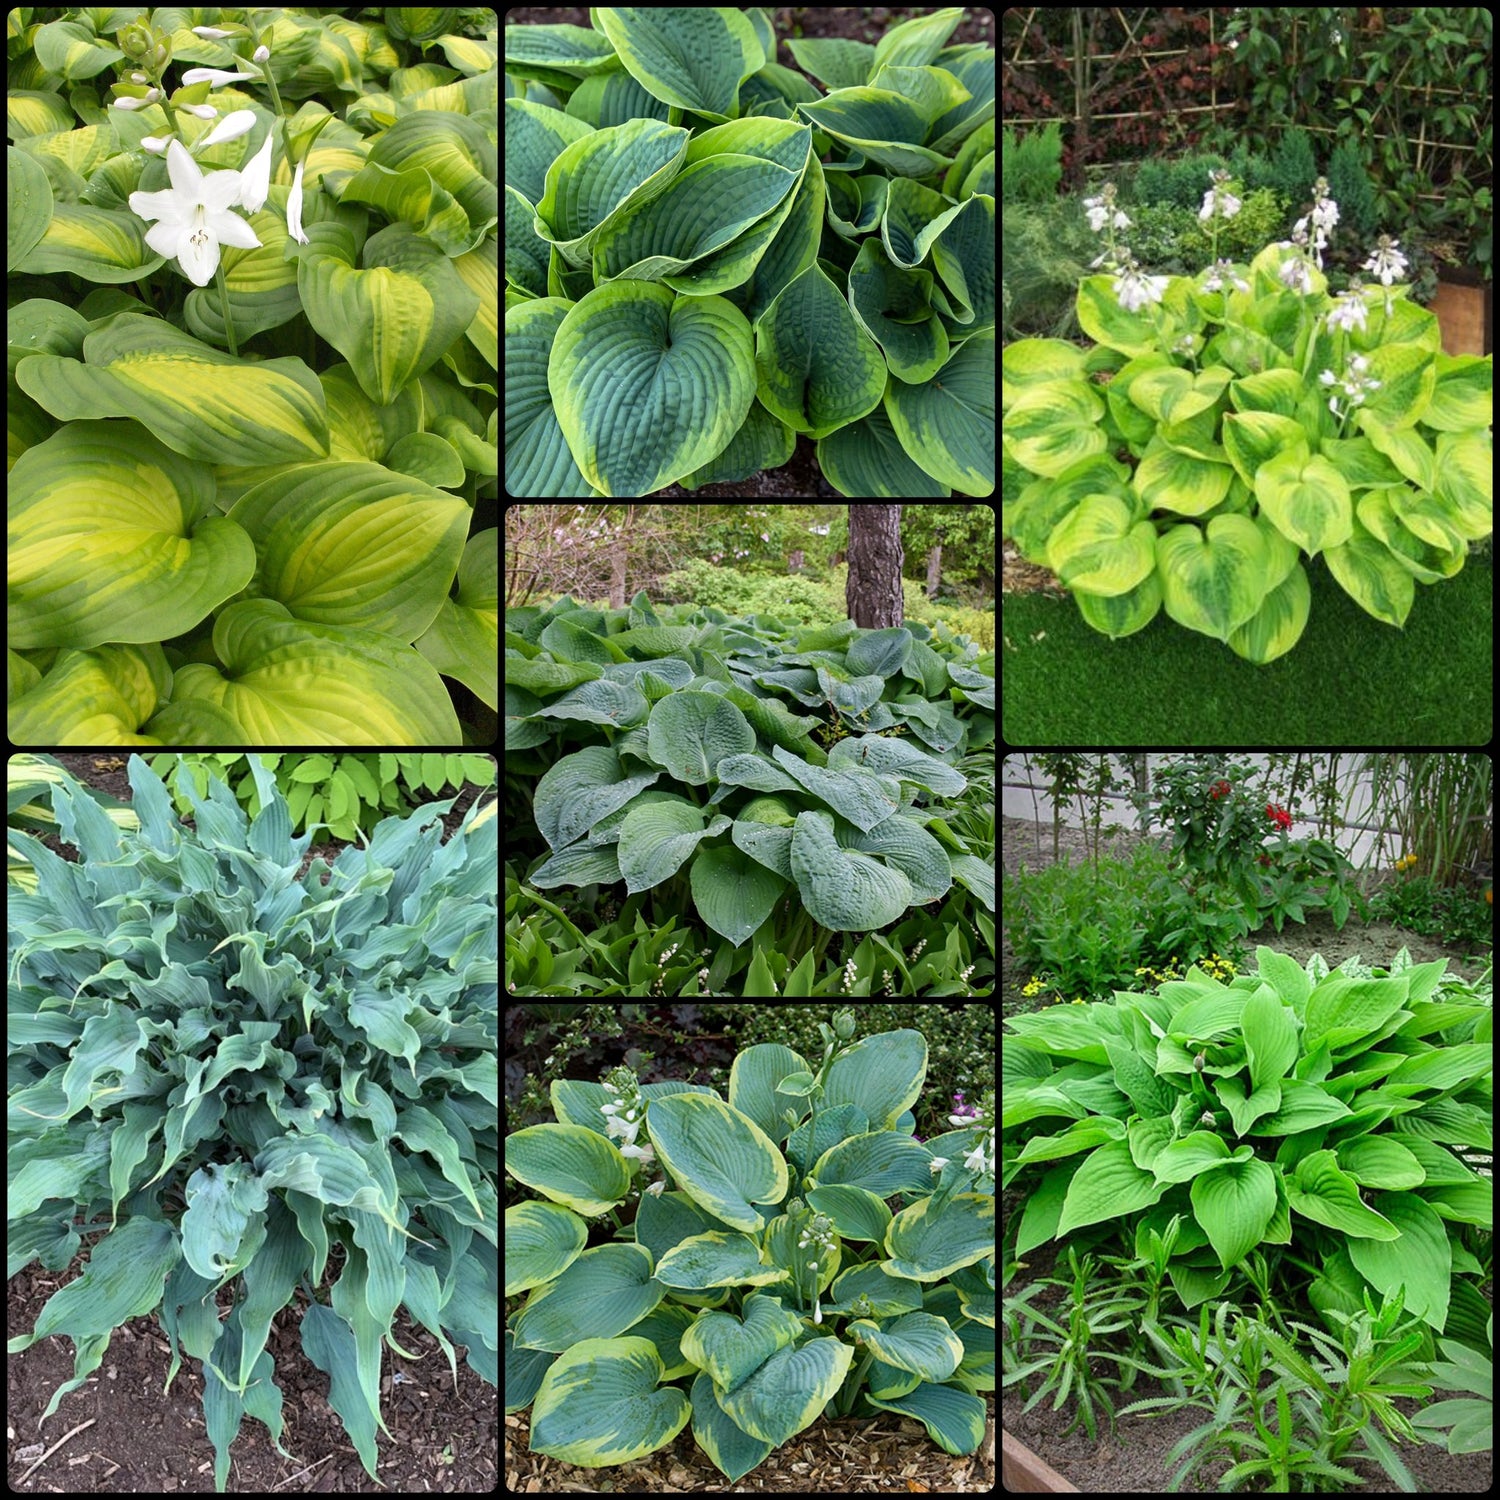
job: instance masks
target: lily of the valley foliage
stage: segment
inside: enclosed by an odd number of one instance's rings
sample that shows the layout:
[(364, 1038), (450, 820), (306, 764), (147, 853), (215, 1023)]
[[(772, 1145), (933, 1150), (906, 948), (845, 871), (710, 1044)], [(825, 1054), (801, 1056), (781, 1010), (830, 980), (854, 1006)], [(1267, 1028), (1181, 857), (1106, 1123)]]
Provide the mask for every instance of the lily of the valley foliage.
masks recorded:
[(678, 480), (691, 489), (785, 465), (800, 432), (815, 439), (822, 473), (845, 496), (936, 496), (993, 493), (995, 372), (994, 51), (980, 45), (947, 45), (964, 11), (946, 8), (892, 27), (876, 46), (845, 39), (787, 41), (796, 70), (780, 63), (769, 9), (594, 8), (592, 29), (569, 25), (506, 27), (506, 72), (519, 97), (507, 98), (507, 491), (522, 496), (642, 496)]
[(195, 831), (178, 824), (165, 785), (134, 755), (128, 766), (138, 827), (121, 828), (69, 777), (51, 791), (61, 834), (83, 857), (71, 864), (28, 835), (10, 832), (36, 868), (35, 893), (9, 892), (8, 1274), (36, 1260), (55, 1273), (89, 1244), (87, 1269), (50, 1298), (31, 1332), (9, 1341), (12, 1354), (53, 1333), (75, 1342), (74, 1375), (53, 1394), (44, 1421), (101, 1366), (113, 1331), (129, 1319), (156, 1311), (177, 1373), (185, 1351), (200, 1371), (217, 1488), (224, 1491), (232, 1442), (246, 1414), (262, 1422), (282, 1453), (282, 1395), (267, 1342), (272, 1319), (300, 1293), (302, 1350), (332, 1380), (330, 1400), (370, 1475), (375, 1477), (383, 1353), (400, 1306), (438, 1342), (449, 1370), (430, 1373), (435, 1390), (457, 1375), (455, 1342), (484, 1380), (498, 1384), (496, 804), (474, 807), (444, 845), (439, 802), (381, 824), (367, 844), (299, 874), (310, 837), (291, 838), (289, 812), (272, 775), (251, 757), (262, 810), (250, 821), (220, 781), (202, 798), (185, 776), (176, 785), (192, 804)]
[(11, 481), (8, 508), (9, 739), (21, 744), (459, 744), (487, 737), (477, 722), (497, 705), (497, 533), (478, 512), (498, 488), (496, 42), (462, 34), (456, 12), (387, 11), (382, 25), (323, 12), (225, 10), (214, 26), (190, 27), (190, 11), (157, 11), (154, 24), (127, 11), (78, 10), (15, 34), (11, 60), (10, 225)]
[[(624, 1463), (661, 1449), (691, 1422), (693, 1437), (719, 1470), (735, 1482), (822, 1414), (893, 1412), (916, 1418), (946, 1453), (971, 1454), (983, 1436), (986, 1408), (976, 1392), (994, 1389), (994, 1100), (951, 1122), (956, 1129), (919, 1144), (910, 1108), (920, 1096), (927, 1064), (927, 1041), (918, 1031), (898, 1030), (853, 1042), (854, 1016), (846, 1011), (828, 1028), (820, 1066), (778, 1043), (750, 1046), (733, 1063), (727, 1102), (710, 1087), (668, 1082), (641, 1085), (628, 1069), (617, 1069), (606, 1082), (554, 1081), (550, 1096), (559, 1121), (515, 1131), (506, 1139), (506, 1170), (550, 1202), (524, 1202), (506, 1210), (506, 1295), (529, 1294), (506, 1330), (508, 1411), (531, 1405), (531, 1450), (586, 1468)], [(614, 1239), (588, 1247), (588, 1222), (624, 1205), (646, 1164), (659, 1159), (665, 1175), (641, 1193), (634, 1220)]]

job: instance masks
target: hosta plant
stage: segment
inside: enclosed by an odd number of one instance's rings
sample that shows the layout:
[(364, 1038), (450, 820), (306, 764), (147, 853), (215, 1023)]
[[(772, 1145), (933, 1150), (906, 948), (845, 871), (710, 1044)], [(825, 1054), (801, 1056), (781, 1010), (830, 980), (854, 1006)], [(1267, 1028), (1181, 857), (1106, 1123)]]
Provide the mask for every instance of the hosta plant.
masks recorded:
[[(993, 655), (982, 659), (973, 644), (912, 622), (900, 628), (861, 631), (850, 620), (826, 627), (789, 626), (768, 616), (737, 622), (715, 610), (655, 609), (642, 593), (624, 610), (598, 611), (564, 598), (547, 609), (507, 613), (507, 766), (539, 771), (531, 801), (536, 828), (552, 852), (526, 871), (525, 885), (545, 889), (623, 884), (628, 898), (654, 893), (663, 919), (690, 908), (720, 945), (710, 967), (715, 985), (754, 957), (752, 995), (771, 994), (768, 952), (780, 951), (778, 993), (808, 995), (829, 932), (862, 934), (889, 927), (930, 902), (968, 918), (993, 953), (994, 849), (958, 830), (970, 782), (956, 766), (966, 750), (990, 746), (994, 733)], [(945, 986), (923, 966), (924, 994), (965, 993)], [(528, 971), (520, 942), (510, 956)]]
[(197, 828), (178, 823), (163, 783), (134, 755), (128, 767), (139, 828), (122, 829), (70, 779), (51, 791), (62, 838), (79, 849), (79, 864), (12, 830), (36, 869), (36, 892), (8, 896), (8, 1274), (36, 1261), (57, 1272), (87, 1247), (86, 1269), (49, 1299), (32, 1330), (9, 1341), (12, 1354), (51, 1334), (67, 1334), (76, 1348), (73, 1376), (52, 1395), (44, 1420), (100, 1367), (116, 1327), (155, 1311), (171, 1352), (170, 1381), (187, 1353), (199, 1366), (217, 1489), (225, 1489), (232, 1443), (246, 1414), (258, 1418), (282, 1453), (282, 1396), (267, 1343), (272, 1319), (296, 1299), (303, 1352), (331, 1381), (330, 1401), (373, 1478), (385, 1344), (410, 1358), (391, 1333), (400, 1306), (437, 1341), (456, 1383), (456, 1342), (476, 1373), (498, 1383), (496, 815), (477, 806), (444, 844), (437, 803), (380, 825), (368, 843), (301, 871), (308, 838), (292, 839), (287, 808), (269, 772), (252, 760), (263, 808), (250, 821), (219, 781), (201, 799), (185, 781)]
[(948, 43), (964, 12), (945, 8), (892, 27), (876, 46), (845, 39), (788, 41), (791, 67), (780, 62), (768, 8), (601, 8), (590, 11), (593, 25), (507, 26), (506, 177), (507, 491), (520, 496), (643, 496), (677, 480), (692, 488), (786, 464), (799, 433), (816, 440), (820, 468), (841, 494), (856, 496), (987, 496), (994, 491), (994, 54), (988, 47)]
[(193, 10), (85, 9), (11, 13), (9, 529), (8, 546), (9, 740), (27, 745), (454, 745), (487, 741), (496, 703), (497, 534), (486, 512), (498, 484), (496, 42), (450, 30), (468, 25), (460, 12), (393, 10), (357, 21), (331, 11), (213, 9), (214, 25), (197, 27)]
[[(1112, 238), (1131, 223), (1107, 190), (1088, 209), (1093, 225), (1110, 233), (1113, 273), (1088, 276), (1078, 288), (1077, 315), (1094, 348), (1048, 339), (1019, 340), (1003, 352), (1004, 526), (1027, 557), (1057, 573), (1091, 626), (1115, 639), (1142, 630), (1162, 610), (1180, 625), (1223, 641), (1240, 656), (1263, 665), (1294, 647), (1309, 617), (1310, 589), (1305, 563), (1320, 557), (1345, 591), (1374, 618), (1400, 628), (1414, 605), (1415, 587), (1453, 576), (1492, 527), (1492, 356), (1447, 356), (1435, 316), (1407, 299), (1401, 251), (1384, 236), (1364, 267), (1381, 283), (1331, 293), (1321, 253), (1338, 211), (1318, 181), (1310, 231), (1303, 220), (1293, 241), (1268, 245), (1247, 267), (1219, 259), (1195, 277), (1148, 276)], [(1201, 215), (1213, 223), (1239, 206), (1226, 184), (1213, 184)]]
[(1306, 966), (1262, 946), (1256, 969), (1224, 985), (1197, 969), (1153, 994), (1117, 992), (1112, 1003), (1057, 1007), (1008, 1020), (1004, 1056), (1004, 1180), (1026, 1189), (1016, 1234), (1016, 1253), (1105, 1224), (1127, 1237), (1160, 1233), (1180, 1214), (1168, 1272), (1178, 1295), (1189, 1308), (1221, 1295), (1255, 1251), (1280, 1248), (1312, 1274), (1309, 1296), (1316, 1307), (1347, 1313), (1404, 1285), (1405, 1306), (1437, 1330), (1473, 1319), (1480, 1265), (1466, 1243), (1464, 1225), (1492, 1229), (1492, 1184), (1463, 1159), (1466, 1151), (1492, 1151), (1492, 1005), (1438, 996), (1446, 960), (1414, 965), (1403, 949), (1389, 970), (1329, 969), (1316, 955)]
[[(955, 1129), (919, 1144), (910, 1111), (922, 1090), (928, 1051), (921, 1033), (902, 1029), (853, 1042), (854, 1016), (845, 1012), (825, 1034), (825, 1055), (811, 1064), (782, 1044), (750, 1046), (733, 1063), (727, 1101), (711, 1088), (667, 1082), (643, 1085), (619, 1068), (604, 1082), (556, 1081), (550, 1090), (558, 1122), (517, 1130), (506, 1139), (506, 1170), (544, 1197), (506, 1209), (506, 1295), (528, 1294), (506, 1328), (507, 1410), (531, 1406), (531, 1450), (586, 1468), (629, 1462), (662, 1448), (690, 1423), (695, 1441), (733, 1483), (821, 1415), (886, 1410), (914, 1417), (949, 1454), (973, 1453), (983, 1434), (986, 1406), (976, 1393), (994, 1388), (993, 1094), (974, 1115), (950, 1117)], [(634, 1219), (622, 1224), (618, 1214), (647, 1165), (658, 1161), (664, 1174), (641, 1194)], [(607, 1214), (621, 1227), (590, 1247), (589, 1222)]]

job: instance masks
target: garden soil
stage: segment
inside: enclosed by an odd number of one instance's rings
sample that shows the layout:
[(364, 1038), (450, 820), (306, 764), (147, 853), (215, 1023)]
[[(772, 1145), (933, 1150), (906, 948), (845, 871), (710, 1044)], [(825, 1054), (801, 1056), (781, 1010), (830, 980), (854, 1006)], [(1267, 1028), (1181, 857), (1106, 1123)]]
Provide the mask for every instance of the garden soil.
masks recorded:
[[(1166, 1456), (1176, 1442), (1204, 1421), (1199, 1410), (1120, 1418), (1112, 1431), (1106, 1418), (1098, 1417), (1097, 1438), (1090, 1438), (1084, 1426), (1064, 1437), (1070, 1417), (1051, 1408), (1051, 1397), (1024, 1413), (1026, 1397), (1013, 1391), (1002, 1398), (1002, 1429), (1018, 1439), (1082, 1491), (1100, 1493), (1165, 1492), (1180, 1463), (1168, 1466)], [(1272, 927), (1246, 937), (1246, 946), (1270, 945), (1304, 963), (1313, 952), (1321, 953), (1332, 968), (1355, 954), (1370, 964), (1384, 964), (1404, 945), (1416, 963), (1447, 957), (1454, 972), (1465, 972), (1458, 962), (1467, 952), (1383, 923), (1363, 924), (1353, 920), (1339, 932), (1324, 913), (1302, 926), (1289, 922), (1279, 935)], [(1404, 1445), (1398, 1454), (1424, 1491), (1436, 1493), (1486, 1493), (1492, 1488), (1492, 1453), (1450, 1455), (1442, 1447)], [(1041, 868), (1060, 860), (1080, 863), (1089, 856), (1088, 842), (1082, 829), (1060, 828), (1055, 859), (1052, 825), (1025, 819), (1003, 818), (1002, 851), (1005, 872)], [(1007, 937), (1002, 950), (1003, 1013), (1037, 1008), (1039, 1002), (1021, 1000), (1020, 987), (1027, 976), (1015, 959)], [(1363, 1460), (1343, 1461), (1367, 1480), (1361, 1492), (1395, 1492), (1390, 1480), (1378, 1466)], [(1050, 1242), (1028, 1254), (1029, 1280), (1051, 1275), (1061, 1246)], [(1101, 854), (1126, 859), (1145, 835), (1120, 830), (1101, 843)], [(1115, 1399), (1116, 1407), (1171, 1393), (1144, 1375), (1133, 1389)], [(1231, 1460), (1224, 1459), (1204, 1467), (1196, 1484), (1181, 1486), (1187, 1493), (1212, 1491)], [(1053, 1316), (1067, 1297), (1066, 1287), (1048, 1288), (1034, 1302)], [(1397, 1397), (1395, 1405), (1409, 1417), (1425, 1403)], [(1002, 1221), (1018, 1205), (1018, 1195), (1002, 1193)], [(1366, 893), (1394, 875), (1376, 871), (1366, 877)], [(1438, 1391), (1433, 1399), (1456, 1398), (1460, 1393)], [(1159, 836), (1151, 840), (1165, 849), (1169, 841)]]

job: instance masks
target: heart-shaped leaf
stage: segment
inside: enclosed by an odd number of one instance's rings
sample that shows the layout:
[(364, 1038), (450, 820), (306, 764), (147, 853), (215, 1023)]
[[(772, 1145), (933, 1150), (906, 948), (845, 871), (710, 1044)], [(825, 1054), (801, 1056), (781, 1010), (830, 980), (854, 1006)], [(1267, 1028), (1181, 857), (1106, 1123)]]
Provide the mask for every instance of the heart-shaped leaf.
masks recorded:
[(721, 297), (681, 298), (661, 284), (625, 279), (596, 288), (575, 305), (559, 326), (548, 365), (548, 381), (556, 417), (580, 471), (600, 493), (611, 496), (640, 496), (658, 489), (715, 459), (738, 433), (755, 394), (755, 367), (749, 323), (738, 309)]

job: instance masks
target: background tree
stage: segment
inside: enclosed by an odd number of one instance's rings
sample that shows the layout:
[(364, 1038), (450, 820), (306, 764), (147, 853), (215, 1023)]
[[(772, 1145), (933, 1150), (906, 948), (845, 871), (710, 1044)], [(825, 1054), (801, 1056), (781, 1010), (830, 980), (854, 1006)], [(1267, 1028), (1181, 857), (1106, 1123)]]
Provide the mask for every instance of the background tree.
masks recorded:
[(861, 628), (878, 629), (900, 627), (904, 617), (902, 574), (904, 555), (900, 531), (901, 505), (849, 505), (849, 538), (846, 606), (849, 617)]

